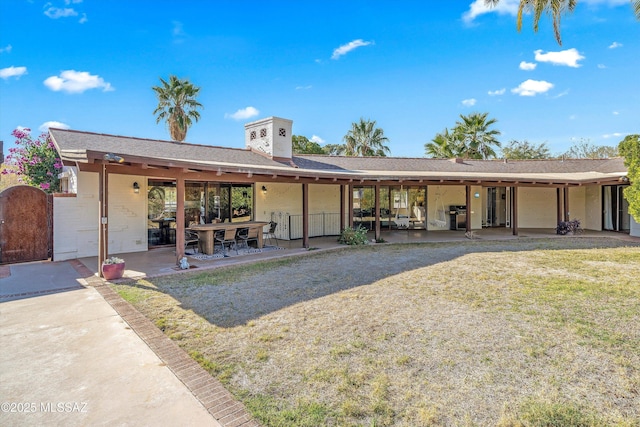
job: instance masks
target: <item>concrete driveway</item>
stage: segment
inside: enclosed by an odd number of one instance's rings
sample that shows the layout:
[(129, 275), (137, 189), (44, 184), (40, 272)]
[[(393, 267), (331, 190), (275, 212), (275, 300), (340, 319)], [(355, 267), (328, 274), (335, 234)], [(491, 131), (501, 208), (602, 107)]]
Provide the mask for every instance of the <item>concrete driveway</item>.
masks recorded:
[(39, 262), (10, 266), (10, 277), (0, 274), (0, 426), (47, 425), (79, 426), (84, 425), (183, 425), (220, 426), (203, 405), (105, 300), (95, 288), (82, 286), (84, 281), (69, 262)]

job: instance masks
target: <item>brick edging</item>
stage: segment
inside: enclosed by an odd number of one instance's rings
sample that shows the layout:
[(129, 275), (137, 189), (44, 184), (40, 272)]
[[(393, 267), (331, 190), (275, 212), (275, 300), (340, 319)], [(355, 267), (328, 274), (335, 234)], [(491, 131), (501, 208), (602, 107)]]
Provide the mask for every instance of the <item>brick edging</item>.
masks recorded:
[(262, 427), (259, 423), (251, 417), (242, 403), (236, 400), (226, 388), (161, 331), (148, 319), (122, 298), (101, 279), (79, 262), (70, 262), (75, 269), (82, 275), (89, 285), (93, 286), (120, 316), (190, 391), (212, 416), (224, 427)]

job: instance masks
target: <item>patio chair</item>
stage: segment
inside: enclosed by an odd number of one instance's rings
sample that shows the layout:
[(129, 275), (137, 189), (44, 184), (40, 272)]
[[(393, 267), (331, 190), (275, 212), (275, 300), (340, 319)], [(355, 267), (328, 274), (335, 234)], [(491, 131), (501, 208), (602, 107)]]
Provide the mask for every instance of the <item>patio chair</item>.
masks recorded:
[(185, 251), (186, 251), (189, 246), (193, 246), (194, 248), (194, 253), (197, 253), (199, 248), (199, 234), (189, 229), (185, 230), (185, 247), (184, 245)]
[(278, 224), (279, 223), (273, 222), (275, 221), (270, 221), (269, 225), (269, 229), (263, 233), (263, 239), (264, 241), (268, 240), (272, 247), (273, 246), (272, 241), (272, 237), (276, 242), (276, 246), (278, 246), (278, 240), (275, 234), (276, 228)]
[(259, 248), (258, 241), (258, 228), (239, 228), (236, 237), (238, 243), (249, 249), (249, 242), (252, 241), (256, 242), (256, 247), (258, 247), (259, 251), (262, 252), (261, 248)]
[(238, 254), (237, 244), (236, 237), (236, 229), (232, 228), (218, 231), (223, 231), (223, 233), (216, 232), (214, 236), (214, 245), (217, 241), (221, 245), (224, 256), (229, 256), (226, 254), (225, 247), (227, 245), (229, 245), (229, 249), (231, 249), (231, 245), (233, 244), (235, 248), (236, 254)]

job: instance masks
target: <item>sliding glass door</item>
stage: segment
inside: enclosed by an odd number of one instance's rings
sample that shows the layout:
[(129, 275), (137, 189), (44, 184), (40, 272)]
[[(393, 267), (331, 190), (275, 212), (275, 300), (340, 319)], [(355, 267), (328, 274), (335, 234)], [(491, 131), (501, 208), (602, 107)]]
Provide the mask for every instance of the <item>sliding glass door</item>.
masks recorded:
[(614, 231), (629, 232), (630, 228), (630, 218), (628, 210), (628, 203), (623, 194), (623, 190), (627, 186), (614, 185), (610, 186), (603, 186), (603, 230)]

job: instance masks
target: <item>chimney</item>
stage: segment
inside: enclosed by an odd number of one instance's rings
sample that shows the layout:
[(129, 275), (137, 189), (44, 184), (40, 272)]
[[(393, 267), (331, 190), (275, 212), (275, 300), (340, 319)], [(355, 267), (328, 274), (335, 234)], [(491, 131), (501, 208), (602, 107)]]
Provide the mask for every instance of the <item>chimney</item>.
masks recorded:
[(457, 158), (453, 158), (449, 159), (450, 162), (458, 164), (464, 164), (464, 159), (455, 157)]
[(290, 161), (292, 158), (292, 120), (275, 117), (269, 117), (264, 119), (245, 124), (245, 147), (254, 151), (263, 154), (275, 160), (282, 161)]

